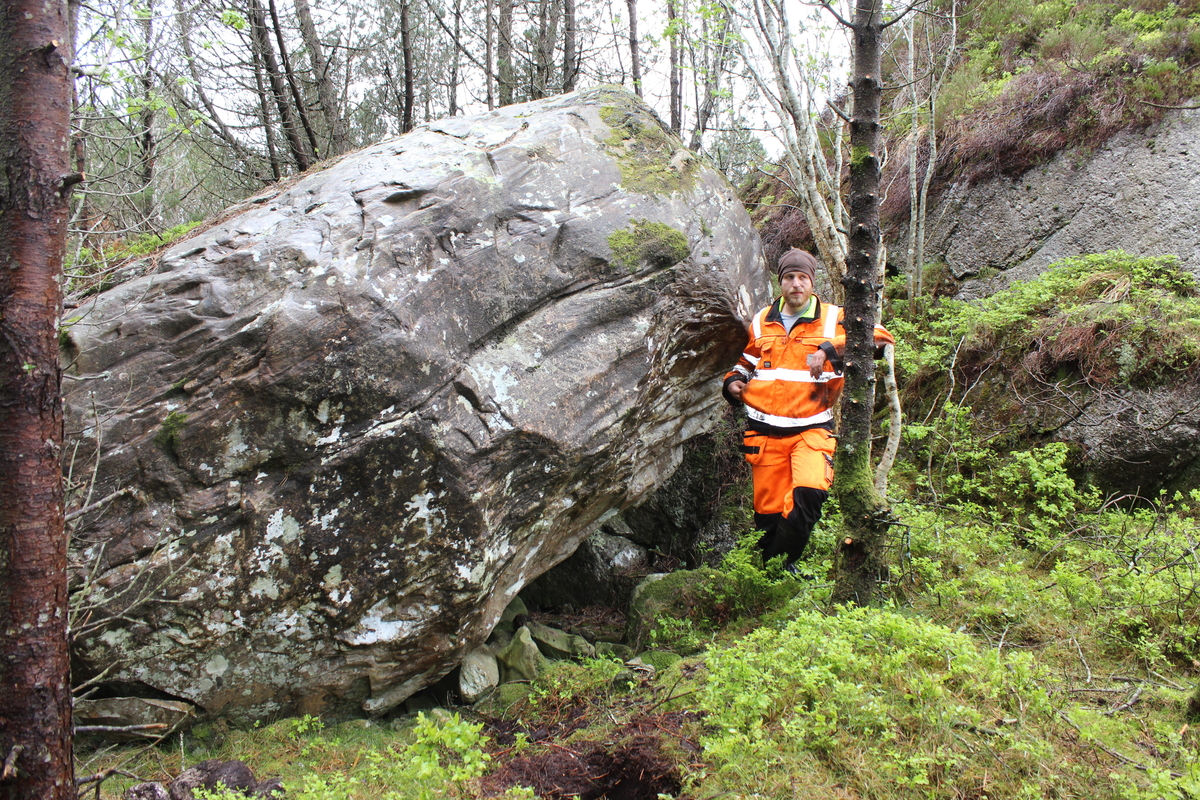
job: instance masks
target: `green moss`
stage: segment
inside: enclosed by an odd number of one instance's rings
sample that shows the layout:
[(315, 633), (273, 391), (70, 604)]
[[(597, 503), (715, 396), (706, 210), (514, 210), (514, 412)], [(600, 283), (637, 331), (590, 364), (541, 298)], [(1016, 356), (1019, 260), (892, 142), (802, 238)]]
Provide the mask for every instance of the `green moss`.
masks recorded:
[(664, 223), (645, 220), (633, 220), (630, 228), (619, 230), (609, 236), (608, 243), (612, 251), (612, 263), (631, 272), (636, 272), (642, 269), (666, 269), (686, 259), (690, 253), (687, 237), (681, 232)]
[(690, 190), (695, 182), (698, 164), (696, 157), (684, 148), (682, 142), (670, 133), (647, 106), (633, 95), (620, 91), (602, 89), (600, 117), (611, 128), (611, 134), (602, 144), (606, 152), (615, 158), (621, 173), (621, 186), (627, 190), (650, 195), (670, 194)]
[(155, 437), (155, 441), (166, 449), (174, 451), (178, 445), (179, 441), (178, 435), (186, 423), (188, 416), (184, 413), (172, 411), (168, 414)]
[(872, 155), (868, 148), (860, 146), (854, 146), (851, 152), (851, 167), (861, 167)]

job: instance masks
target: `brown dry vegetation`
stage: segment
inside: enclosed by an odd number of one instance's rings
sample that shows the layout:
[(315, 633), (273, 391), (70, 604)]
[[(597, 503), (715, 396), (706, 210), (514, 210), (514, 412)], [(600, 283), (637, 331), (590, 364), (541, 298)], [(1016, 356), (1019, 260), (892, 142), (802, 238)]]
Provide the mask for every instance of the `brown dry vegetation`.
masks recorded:
[[(939, 148), (931, 192), (934, 198), (954, 181), (976, 182), (999, 176), (1015, 178), (1066, 149), (1094, 150), (1122, 131), (1145, 130), (1179, 108), (1195, 107), (1200, 93), (1200, 0), (1138, 0), (1128, 5), (1086, 0), (1074, 4), (1052, 0), (987, 0), (960, 11), (957, 63), (939, 96), (935, 124)], [(893, 61), (885, 80), (890, 90), (884, 104), (895, 116), (885, 122), (888, 141), (882, 181), (881, 221), (885, 231), (894, 231), (909, 218), (909, 158), (911, 116), (903, 59), (905, 25), (891, 28)], [(791, 246), (812, 247), (812, 239), (801, 211), (792, 205), (795, 196), (780, 177), (764, 176), (743, 194), (764, 237), (768, 259)], [(924, 175), (929, 159), (929, 119), (924, 113), (918, 147), (918, 173)]]

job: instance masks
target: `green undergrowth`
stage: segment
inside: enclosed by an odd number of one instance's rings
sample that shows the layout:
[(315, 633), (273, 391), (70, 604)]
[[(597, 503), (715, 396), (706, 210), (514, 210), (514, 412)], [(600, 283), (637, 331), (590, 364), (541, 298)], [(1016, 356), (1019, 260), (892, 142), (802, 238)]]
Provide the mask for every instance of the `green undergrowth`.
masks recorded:
[(889, 324), (897, 335), (897, 365), (908, 397), (918, 402), (939, 396), (928, 387), (931, 380), (947, 381), (952, 373), (969, 383), (991, 368), (1029, 383), (1073, 378), (1104, 386), (1143, 388), (1194, 377), (1200, 369), (1200, 295), (1194, 276), (1183, 270), (1175, 256), (1141, 257), (1118, 251), (1065, 259), (1051, 266), (1035, 280), (1019, 282), (981, 301), (959, 301), (947, 298), (925, 299), (917, 315), (899, 315)]

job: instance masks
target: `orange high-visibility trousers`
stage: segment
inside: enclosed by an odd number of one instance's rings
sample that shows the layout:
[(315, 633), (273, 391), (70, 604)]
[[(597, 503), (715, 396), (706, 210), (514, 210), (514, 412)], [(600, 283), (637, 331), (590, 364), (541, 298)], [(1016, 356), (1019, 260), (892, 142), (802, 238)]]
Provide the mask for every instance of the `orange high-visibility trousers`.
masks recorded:
[(833, 478), (833, 458), (837, 440), (830, 431), (822, 428), (813, 428), (791, 436), (781, 437), (750, 431), (744, 433), (743, 448), (747, 462), (751, 465), (754, 489), (754, 511), (760, 514), (781, 514), (787, 518), (793, 507), (793, 489), (800, 487), (829, 491)]

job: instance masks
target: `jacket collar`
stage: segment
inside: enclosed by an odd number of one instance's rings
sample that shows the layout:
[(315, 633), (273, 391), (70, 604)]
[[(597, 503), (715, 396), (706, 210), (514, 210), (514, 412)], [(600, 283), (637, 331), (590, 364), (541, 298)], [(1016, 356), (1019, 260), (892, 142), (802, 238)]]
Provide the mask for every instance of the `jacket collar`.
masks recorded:
[[(782, 325), (783, 321), (782, 311), (783, 299), (782, 295), (771, 304), (766, 320), (768, 322), (776, 322)], [(797, 324), (811, 322), (821, 318), (823, 313), (823, 307), (819, 297), (813, 296), (816, 297), (816, 303), (813, 308), (813, 317), (802, 316), (797, 320)]]

